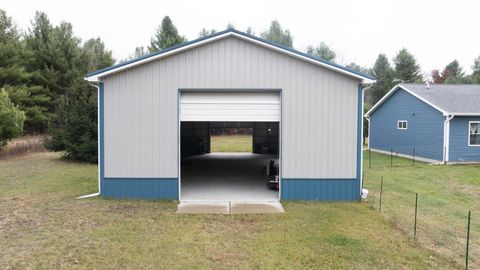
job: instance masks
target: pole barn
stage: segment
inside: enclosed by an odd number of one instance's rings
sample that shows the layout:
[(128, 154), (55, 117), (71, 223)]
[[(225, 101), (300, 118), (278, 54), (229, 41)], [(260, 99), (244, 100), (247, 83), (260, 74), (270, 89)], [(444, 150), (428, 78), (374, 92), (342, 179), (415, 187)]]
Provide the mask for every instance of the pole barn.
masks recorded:
[[(362, 142), (363, 86), (373, 83), (374, 79), (367, 75), (233, 29), (224, 31), (88, 74), (85, 79), (99, 88), (99, 194), (104, 197), (125, 198), (192, 200), (240, 200), (244, 201), (281, 200), (302, 200), (351, 201), (360, 199), (362, 167)], [(252, 154), (210, 154), (210, 134), (213, 127), (244, 127), (253, 129)], [(266, 183), (274, 176), (278, 181), (278, 190), (268, 189)]]

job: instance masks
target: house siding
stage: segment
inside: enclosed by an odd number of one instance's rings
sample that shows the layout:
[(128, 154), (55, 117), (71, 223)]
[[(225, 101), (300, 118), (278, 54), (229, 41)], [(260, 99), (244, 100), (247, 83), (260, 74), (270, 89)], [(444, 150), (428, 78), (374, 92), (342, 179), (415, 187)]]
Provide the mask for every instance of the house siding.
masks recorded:
[(469, 121), (480, 121), (480, 116), (473, 117), (456, 116), (450, 121), (449, 154), (449, 162), (476, 162), (480, 161), (480, 146), (468, 146), (469, 134)]
[[(369, 142), (371, 148), (396, 153), (412, 156), (415, 147), (415, 156), (442, 161), (443, 159), (443, 147), (444, 133), (443, 135), (445, 117), (442, 113), (402, 89), (399, 89), (391, 96), (379, 107), (370, 115), (370, 137)], [(397, 129), (397, 120), (408, 120), (408, 126), (407, 130)]]

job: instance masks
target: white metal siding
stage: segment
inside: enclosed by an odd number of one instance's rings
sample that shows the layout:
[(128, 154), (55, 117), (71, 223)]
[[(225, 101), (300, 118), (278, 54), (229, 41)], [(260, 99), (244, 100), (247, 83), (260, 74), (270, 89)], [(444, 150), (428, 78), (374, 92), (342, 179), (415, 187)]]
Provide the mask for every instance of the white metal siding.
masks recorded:
[(340, 74), (267, 49), (245, 41), (230, 37), (151, 63), (118, 73), (104, 79), (105, 85), (105, 171), (106, 177), (178, 177), (177, 135), (178, 89), (222, 89), (234, 91), (240, 89), (282, 89), (282, 95), (282, 178), (356, 178), (357, 144), (357, 110), (358, 80)]
[(180, 121), (227, 121), (250, 122), (276, 122), (280, 121), (280, 97), (278, 92), (236, 91), (189, 91), (181, 93), (180, 100)]

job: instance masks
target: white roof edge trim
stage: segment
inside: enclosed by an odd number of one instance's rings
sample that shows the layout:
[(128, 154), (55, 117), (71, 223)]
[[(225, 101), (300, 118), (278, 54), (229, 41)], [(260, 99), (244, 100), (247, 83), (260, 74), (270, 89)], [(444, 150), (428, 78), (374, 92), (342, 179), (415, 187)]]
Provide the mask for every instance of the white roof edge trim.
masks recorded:
[(83, 78), (90, 82), (100, 82), (101, 78), (127, 69), (163, 58), (168, 56), (174, 54), (215, 41), (230, 36), (234, 36), (239, 38), (273, 50), (284, 54), (289, 55), (301, 60), (321, 66), (325, 68), (360, 80), (366, 84), (371, 84), (377, 81), (376, 80), (370, 79), (354, 73), (327, 64), (301, 55), (273, 45), (253, 39), (249, 37), (238, 34), (234, 32), (227, 32), (227, 33), (190, 44), (173, 50), (150, 57), (116, 68), (97, 74)]
[(480, 113), (449, 113), (449, 115), (458, 116), (480, 116)]
[(430, 106), (439, 111), (444, 115), (451, 115), (451, 113), (449, 113), (430, 102), (416, 94), (404, 86), (400, 84), (397, 84), (383, 97), (366, 113), (363, 115), (366, 117), (370, 117), (370, 115), (388, 99), (394, 93), (400, 88), (417, 98), (419, 99)]
[(124, 70), (131, 68), (135, 66), (140, 65), (160, 59), (176, 53), (190, 49), (199, 46), (203, 44), (212, 42), (216, 40), (224, 38), (232, 34), (232, 32), (227, 32), (227, 33), (207, 39), (194, 43), (163, 53), (150, 57), (116, 68), (97, 74), (93, 75), (89, 77), (85, 77), (85, 80), (92, 82), (99, 82), (101, 77), (104, 77), (111, 74), (117, 73)]
[(345, 75), (359, 79), (366, 84), (370, 84), (376, 81), (365, 77), (336, 67), (304, 56), (272, 45), (258, 40), (252, 39), (246, 36), (240, 35), (236, 33), (232, 32), (231, 34), (241, 39), (250, 41), (261, 46), (266, 47), (278, 52), (309, 62), (323, 67), (330, 70), (336, 71)]

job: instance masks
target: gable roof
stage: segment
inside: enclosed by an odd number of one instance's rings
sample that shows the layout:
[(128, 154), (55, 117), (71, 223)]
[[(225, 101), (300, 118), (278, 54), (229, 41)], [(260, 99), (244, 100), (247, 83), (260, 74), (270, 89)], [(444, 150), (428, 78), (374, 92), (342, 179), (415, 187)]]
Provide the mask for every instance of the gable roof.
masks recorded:
[(471, 85), (447, 84), (433, 84), (428, 87), (424, 84), (403, 83), (405, 84), (398, 84), (391, 90), (364, 115), (368, 117), (392, 95), (399, 89), (402, 89), (426, 103), (439, 111), (444, 115), (455, 115), (459, 116), (464, 115), (480, 115), (480, 85), (470, 84)]
[(332, 62), (321, 59), (282, 45), (230, 28), (226, 30), (201, 38), (188, 42), (142, 56), (132, 60), (121, 63), (87, 74), (85, 80), (92, 82), (100, 82), (102, 77), (112, 74), (168, 56), (174, 54), (221, 39), (232, 36), (242, 39), (273, 50), (323, 67), (351, 77), (357, 78), (363, 82), (369, 84), (375, 82), (375, 78), (371, 76), (337, 64)]

